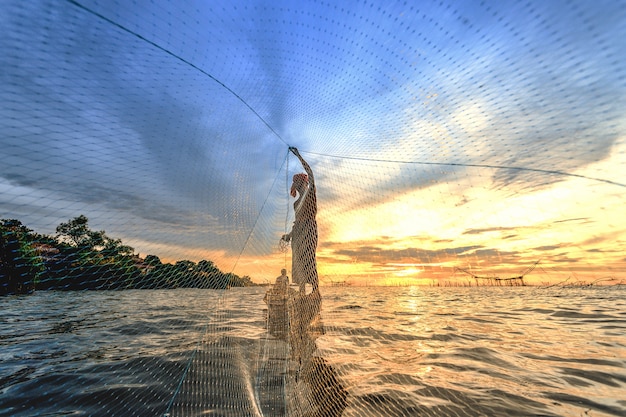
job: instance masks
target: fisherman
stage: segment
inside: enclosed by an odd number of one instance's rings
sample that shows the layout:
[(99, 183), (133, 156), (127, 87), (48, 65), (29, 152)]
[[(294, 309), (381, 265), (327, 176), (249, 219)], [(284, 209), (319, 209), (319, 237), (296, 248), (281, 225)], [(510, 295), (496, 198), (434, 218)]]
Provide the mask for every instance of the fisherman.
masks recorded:
[(275, 298), (277, 297), (282, 299), (286, 299), (288, 294), (289, 286), (289, 278), (287, 275), (287, 269), (281, 269), (281, 275), (277, 277), (274, 284), (265, 294), (264, 300), (269, 306), (270, 302), (269, 301), (270, 297)]
[(285, 269), (281, 269), (281, 274), (278, 278), (277, 276), (274, 286), (277, 290), (277, 291), (284, 292), (286, 293), (289, 285), (289, 278), (287, 275), (287, 270)]
[[(281, 275), (277, 277), (275, 283), (265, 294), (264, 301), (268, 306), (267, 327), (270, 334), (282, 340), (286, 340), (288, 336), (289, 321), (288, 312), (288, 307), (287, 303), (290, 292), (289, 285), (289, 279), (286, 269), (281, 269)], [(295, 292), (293, 289), (291, 292)]]
[(314, 292), (318, 291), (319, 284), (316, 261), (316, 252), (318, 240), (318, 231), (316, 218), (317, 212), (317, 202), (315, 181), (312, 170), (309, 165), (302, 157), (296, 147), (288, 148), (300, 161), (306, 173), (294, 174), (290, 193), (292, 197), (298, 197), (294, 203), (295, 219), (291, 232), (282, 236), (282, 241), (291, 242), (292, 250), (292, 282), (299, 284), (300, 293), (304, 295), (307, 283), (312, 285)]

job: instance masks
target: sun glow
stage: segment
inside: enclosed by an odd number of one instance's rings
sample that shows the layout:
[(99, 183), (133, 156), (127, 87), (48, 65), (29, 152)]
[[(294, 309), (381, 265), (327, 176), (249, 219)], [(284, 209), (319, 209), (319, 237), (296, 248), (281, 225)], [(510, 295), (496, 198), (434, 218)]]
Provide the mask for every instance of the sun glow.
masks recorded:
[[(465, 266), (463, 259), (487, 269), (500, 268), (521, 271), (540, 258), (544, 269), (572, 268), (582, 261), (590, 265), (623, 264), (623, 254), (626, 250), (626, 242), (621, 238), (626, 232), (626, 220), (622, 214), (622, 193), (614, 185), (579, 177), (565, 177), (549, 185), (525, 192), (515, 192), (509, 188), (496, 187), (492, 178), (476, 171), (468, 170), (465, 176), (459, 175), (453, 183), (441, 183), (410, 190), (381, 202), (348, 210), (329, 207), (321, 217), (326, 239), (337, 244), (324, 250), (324, 259), (328, 260), (341, 253), (342, 259), (341, 267), (333, 269), (347, 275), (362, 275), (366, 270), (375, 273), (383, 284), (395, 285), (416, 283), (417, 277), (427, 278), (434, 268), (446, 269), (448, 274), (456, 266)], [(580, 175), (594, 177), (603, 172), (608, 177), (616, 177), (605, 172), (623, 166), (625, 153), (623, 142), (608, 159), (587, 167)], [(604, 251), (594, 250), (597, 245), (610, 243), (613, 249)], [(384, 257), (393, 253), (397, 257), (402, 256), (402, 251), (406, 252), (402, 261)], [(431, 257), (423, 257), (427, 250)], [(420, 248), (413, 252), (407, 248)]]

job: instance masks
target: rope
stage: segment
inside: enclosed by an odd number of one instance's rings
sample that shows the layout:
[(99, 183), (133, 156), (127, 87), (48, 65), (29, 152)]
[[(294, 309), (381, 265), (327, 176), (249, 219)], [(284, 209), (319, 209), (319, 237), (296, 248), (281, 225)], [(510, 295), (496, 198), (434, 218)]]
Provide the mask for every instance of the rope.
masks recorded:
[[(268, 304), (268, 311), (266, 321), (266, 330), (262, 344), (260, 347), (261, 351), (259, 355), (257, 355), (257, 362), (256, 366), (258, 371), (255, 380), (255, 400), (259, 409), (262, 410), (259, 400), (258, 395), (260, 391), (260, 386), (261, 372), (265, 369), (263, 365), (267, 366), (270, 359), (269, 345), (270, 333), (270, 307)], [(289, 212), (289, 156), (290, 152), (288, 149), (283, 164), (285, 168), (285, 179), (287, 208), (286, 212), (284, 228), (284, 235), (287, 231)], [(289, 368), (287, 359), (289, 356), (288, 354), (285, 358), (283, 367), (280, 373), (282, 381), (283, 393), (282, 397), (284, 410), (287, 410), (287, 396), (284, 391), (286, 386), (286, 376)], [(287, 251), (284, 251), (284, 268), (287, 269)], [(287, 309), (288, 313), (287, 323), (290, 323), (289, 313), (289, 309)], [(273, 359), (276, 359), (276, 354), (274, 351), (273, 355)], [(276, 181), (278, 178), (277, 174)], [(271, 283), (269, 287), (271, 288)]]
[(175, 390), (168, 404), (165, 412), (162, 417), (171, 417), (171, 409), (174, 403), (175, 399), (181, 391), (183, 383), (190, 369), (194, 359), (198, 352), (205, 335), (207, 334), (207, 330), (209, 325), (208, 320), (204, 328), (203, 333), (196, 345), (196, 346), (189, 359), (187, 363)]
[(594, 181), (601, 182), (626, 188), (626, 184), (606, 179), (570, 173), (562, 171), (541, 169), (528, 167), (508, 166), (484, 164), (472, 164), (448, 162), (407, 161), (370, 158), (355, 157), (343, 156), (305, 151), (300, 151), (308, 154), (340, 159), (374, 162), (406, 164), (444, 166), (450, 166), (471, 167), (497, 169), (506, 169), (522, 171), (526, 171), (565, 176), (581, 178)]
[[(198, 341), (186, 364), (185, 368), (176, 387), (163, 415), (163, 417), (171, 417), (171, 410), (174, 404), (174, 402), (181, 390), (184, 382), (189, 371), (192, 365), (194, 359), (200, 349), (203, 341), (208, 332), (209, 323), (208, 319), (203, 330), (202, 335)], [(218, 307), (223, 300), (223, 296), (225, 292), (223, 289), (220, 293), (220, 296), (214, 306), (214, 314), (217, 314)]]
[[(284, 228), (284, 234), (287, 234), (289, 214), (290, 205), (289, 194), (290, 190), (289, 189), (289, 156), (290, 152), (288, 149), (286, 158), (285, 179), (285, 186), (286, 206), (286, 210)], [(284, 250), (284, 268), (287, 269), (287, 254), (288, 250)]]
[(246, 248), (253, 233), (266, 204), (277, 181), (283, 166), (285, 166), (286, 162), (288, 159), (288, 153), (287, 153), (281, 167), (278, 172), (260, 209), (253, 225), (240, 252), (239, 253), (237, 258), (230, 272), (234, 271), (243, 253)]
[[(289, 146), (285, 140), (278, 134), (262, 116), (237, 93), (218, 79), (201, 68), (187, 60), (167, 49), (107, 17), (83, 5), (75, 0), (65, 0), (70, 3), (129, 34), (130, 34), (147, 43), (205, 75), (220, 85), (229, 92), (247, 107), (280, 141)], [(626, 184), (601, 178), (592, 177), (555, 170), (549, 170), (526, 167), (508, 166), (484, 164), (447, 163), (416, 161), (405, 161), (341, 156), (311, 152), (306, 153), (322, 156), (344, 159), (359, 160), (377, 162), (429, 165), (444, 166), (453, 166), (472, 167), (496, 169), (505, 169), (534, 172), (581, 178), (601, 182), (626, 188)]]
[[(188, 361), (178, 384), (169, 402), (163, 417), (170, 417), (170, 412), (176, 397), (177, 397), (180, 392), (183, 383), (202, 342), (203, 337), (201, 337), (197, 344)], [(255, 229), (262, 212), (277, 181), (280, 173), (280, 170), (279, 170), (261, 207), (253, 225), (241, 250), (238, 255), (237, 259), (230, 272), (234, 271)], [(289, 151), (288, 151), (282, 164), (281, 167), (288, 166)], [(208, 327), (208, 321), (204, 329), (203, 335), (206, 335)]]
[(261, 115), (238, 94), (233, 90), (218, 79), (201, 68), (187, 60), (167, 49), (124, 26), (109, 18), (83, 5), (75, 0), (65, 0), (77, 7), (116, 27), (125, 32), (132, 35), (156, 48), (205, 75), (220, 85), (229, 92), (247, 107), (278, 139), (286, 145), (289, 146), (285, 140), (277, 133)]

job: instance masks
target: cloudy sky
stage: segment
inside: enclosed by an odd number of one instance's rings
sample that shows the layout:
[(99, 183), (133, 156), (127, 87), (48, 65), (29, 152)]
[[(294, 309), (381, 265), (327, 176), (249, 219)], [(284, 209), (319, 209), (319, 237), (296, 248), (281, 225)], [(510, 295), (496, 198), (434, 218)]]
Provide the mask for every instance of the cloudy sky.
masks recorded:
[(288, 192), (290, 176), (302, 169), (286, 147), (297, 146), (314, 169), (319, 190), (319, 269), (323, 281), (398, 284), (467, 278), (455, 266), (482, 275), (520, 274), (540, 258), (540, 267), (528, 277), (538, 282), (613, 277), (626, 280), (626, 221), (623, 215), (626, 153), (626, 8), (614, 1), (452, 1), (448, 2), (198, 1), (59, 1), (4, 2), (0, 28), (0, 218), (17, 218), (40, 233), (53, 233), (57, 224), (84, 213), (93, 228), (123, 240), (143, 256), (154, 253), (166, 261), (212, 259), (223, 269), (264, 282), (289, 263), (289, 255), (278, 251), (278, 240), (294, 219)]

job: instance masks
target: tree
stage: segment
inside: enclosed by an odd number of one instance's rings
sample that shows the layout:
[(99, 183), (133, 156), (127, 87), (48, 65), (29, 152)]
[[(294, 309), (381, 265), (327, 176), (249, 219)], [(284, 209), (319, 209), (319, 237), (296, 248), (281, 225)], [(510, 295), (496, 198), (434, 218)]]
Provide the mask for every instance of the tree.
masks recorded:
[(33, 247), (33, 242), (35, 238), (31, 230), (22, 225), (19, 220), (11, 219), (2, 219), (0, 222), (0, 295), (5, 294), (20, 294), (29, 293), (34, 290), (37, 279), (44, 269), (41, 259), (38, 255)]
[(56, 229), (58, 240), (59, 238), (60, 243), (65, 243), (78, 248), (84, 248), (91, 247), (95, 239), (96, 243), (101, 237), (94, 234), (88, 227), (88, 217), (81, 215), (67, 222), (59, 224)]
[(155, 267), (161, 265), (162, 263), (159, 257), (154, 255), (147, 255), (144, 260), (145, 263), (149, 266)]
[(106, 236), (104, 232), (101, 232), (102, 241), (102, 245), (101, 254), (105, 257), (111, 257), (113, 258), (123, 256), (127, 257), (134, 255), (134, 248), (127, 245), (123, 245), (121, 239), (113, 239)]
[(206, 260), (202, 260), (198, 262), (197, 267), (200, 272), (211, 273), (215, 272), (219, 270), (212, 261)]
[(247, 276), (239, 277), (238, 275), (232, 274), (228, 274), (229, 276), (229, 285), (232, 287), (245, 287), (254, 285), (250, 277), (246, 275)]
[(81, 215), (59, 225), (56, 229), (56, 236), (37, 235), (18, 220), (0, 219), (0, 294), (28, 293), (35, 289), (52, 290), (84, 290), (146, 288), (193, 288), (222, 289), (231, 286), (247, 286), (253, 284), (248, 276), (240, 277), (232, 273), (225, 274), (210, 260), (201, 260), (197, 264), (189, 260), (181, 260), (172, 265), (162, 263), (158, 256), (148, 254), (144, 260), (135, 255), (132, 247), (123, 244), (121, 240), (108, 237), (104, 231), (91, 231), (86, 215)]
[(99, 251), (101, 256), (107, 258), (120, 256), (129, 256), (133, 255), (134, 251), (132, 247), (122, 244), (121, 239), (115, 239), (108, 237), (104, 231), (91, 231), (88, 225), (88, 217), (81, 215), (65, 223), (61, 223), (56, 229), (58, 239), (60, 243), (66, 243), (73, 247), (88, 251)]
[(136, 285), (140, 272), (133, 258), (134, 248), (122, 244), (121, 240), (108, 237), (104, 231), (93, 231), (89, 228), (88, 217), (81, 215), (61, 224), (56, 229), (58, 243), (62, 245), (62, 255), (54, 267), (53, 275), (57, 280), (51, 284), (53, 288), (76, 290), (87, 289), (117, 289), (130, 288)]
[(212, 261), (208, 260), (200, 260), (197, 266), (198, 272), (202, 280), (201, 288), (221, 289), (226, 288), (228, 284), (228, 279), (225, 275)]

